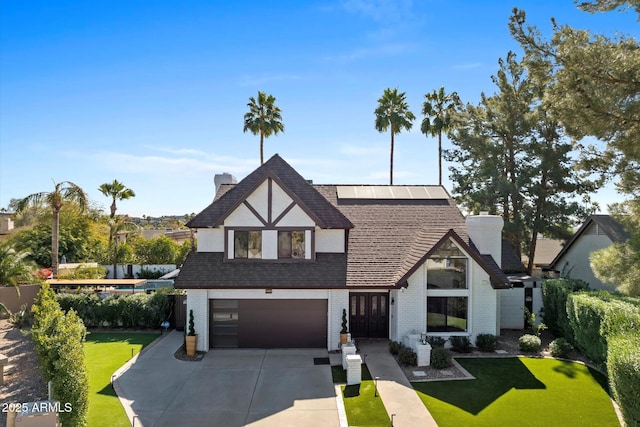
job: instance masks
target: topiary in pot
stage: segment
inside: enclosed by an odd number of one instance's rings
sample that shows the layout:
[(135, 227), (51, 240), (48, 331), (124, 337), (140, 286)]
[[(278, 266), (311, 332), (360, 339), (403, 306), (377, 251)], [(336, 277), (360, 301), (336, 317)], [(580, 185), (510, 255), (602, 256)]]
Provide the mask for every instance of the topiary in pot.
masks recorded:
[(342, 318), (340, 336), (340, 343), (345, 345), (348, 341), (347, 315), (346, 310), (346, 309), (343, 308), (342, 314)]
[(188, 356), (192, 356), (196, 354), (197, 340), (197, 334), (195, 333), (194, 316), (192, 308), (189, 312), (188, 334), (185, 338), (185, 344), (186, 352)]

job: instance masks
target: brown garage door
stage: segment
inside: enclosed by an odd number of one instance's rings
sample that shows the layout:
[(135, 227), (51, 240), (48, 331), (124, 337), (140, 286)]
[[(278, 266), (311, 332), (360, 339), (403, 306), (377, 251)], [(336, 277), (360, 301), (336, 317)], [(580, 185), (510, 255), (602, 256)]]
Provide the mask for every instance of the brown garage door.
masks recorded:
[(210, 347), (272, 348), (327, 348), (327, 300), (281, 300), (210, 300), (211, 326)]

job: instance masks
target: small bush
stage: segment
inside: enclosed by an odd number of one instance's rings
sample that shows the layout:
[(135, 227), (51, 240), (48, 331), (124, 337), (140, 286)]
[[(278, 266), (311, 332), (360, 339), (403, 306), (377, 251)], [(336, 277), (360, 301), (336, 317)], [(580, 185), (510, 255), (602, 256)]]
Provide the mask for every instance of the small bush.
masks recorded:
[(411, 348), (403, 347), (398, 354), (398, 359), (400, 364), (407, 366), (417, 366), (417, 356), (415, 352)]
[(469, 338), (465, 336), (452, 336), (449, 340), (452, 346), (452, 350), (453, 350), (459, 353), (471, 353), (471, 344)]
[(558, 338), (550, 343), (549, 349), (550, 353), (553, 357), (566, 358), (573, 349), (573, 346), (564, 338)]
[(25, 328), (30, 325), (31, 315), (30, 311), (27, 309), (27, 305), (23, 304), (17, 312), (11, 313), (8, 320), (11, 325), (19, 329)]
[(521, 351), (526, 352), (539, 352), (541, 345), (541, 339), (537, 336), (529, 334), (525, 334), (519, 338), (519, 347)]
[(427, 342), (431, 345), (432, 348), (441, 347), (442, 349), (445, 345), (447, 340), (445, 338), (437, 336), (432, 336), (427, 338)]
[(138, 273), (137, 272), (137, 277), (141, 279), (158, 279), (167, 273), (164, 269), (154, 270), (143, 268), (142, 267)]
[(476, 338), (476, 345), (481, 351), (486, 352), (492, 352), (496, 350), (497, 346), (497, 337), (492, 334), (478, 334)]
[(392, 355), (398, 355), (400, 350), (405, 346), (400, 342), (394, 341), (390, 341), (389, 344), (389, 350)]
[(431, 366), (435, 369), (443, 369), (447, 368), (451, 366), (451, 354), (449, 350), (442, 347), (434, 347), (431, 352)]
[(616, 335), (609, 338), (607, 366), (610, 387), (616, 401), (620, 406), (623, 417), (628, 426), (636, 426), (640, 425), (640, 384), (640, 334), (637, 332)]

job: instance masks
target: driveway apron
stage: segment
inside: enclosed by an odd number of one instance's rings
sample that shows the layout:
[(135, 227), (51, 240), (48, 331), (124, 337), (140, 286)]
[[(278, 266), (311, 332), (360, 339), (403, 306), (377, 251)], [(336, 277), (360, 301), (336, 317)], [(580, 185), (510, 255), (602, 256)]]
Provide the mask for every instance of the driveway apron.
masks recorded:
[(137, 426), (222, 426), (235, 427), (306, 426), (339, 427), (339, 420), (335, 393), (329, 365), (314, 365), (314, 358), (327, 358), (327, 351), (320, 349), (281, 350), (247, 349), (218, 349), (209, 351), (200, 362), (188, 362), (175, 359), (173, 354), (182, 343), (183, 335), (179, 332), (173, 331), (115, 374), (113, 384), (130, 419)]

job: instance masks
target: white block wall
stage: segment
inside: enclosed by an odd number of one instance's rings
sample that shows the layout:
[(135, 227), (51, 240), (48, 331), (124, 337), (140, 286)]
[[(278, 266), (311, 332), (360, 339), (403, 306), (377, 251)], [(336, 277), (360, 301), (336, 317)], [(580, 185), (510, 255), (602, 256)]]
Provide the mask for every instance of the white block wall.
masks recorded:
[[(392, 297), (396, 300), (392, 309), (395, 330), (390, 332), (390, 338), (398, 341), (402, 341), (404, 336), (412, 332), (422, 333), (426, 331), (426, 269), (423, 264), (409, 279), (407, 288), (404, 290), (398, 290)], [(389, 323), (391, 328), (392, 322)]]
[(209, 322), (207, 290), (205, 289), (191, 289), (187, 291), (187, 299), (186, 324), (185, 331), (188, 332), (189, 322), (189, 316), (190, 310), (193, 310), (195, 331), (198, 336), (197, 345), (197, 351), (208, 351), (209, 347)]
[[(501, 307), (500, 328), (505, 329), (523, 329), (525, 324), (523, 317), (523, 307), (525, 307), (525, 288), (511, 288), (513, 289), (501, 290), (499, 293), (501, 300)], [(536, 324), (539, 324), (541, 320), (540, 311), (542, 307), (542, 295), (541, 288), (532, 288), (533, 304), (533, 311), (536, 316)]]
[(474, 343), (477, 335), (482, 333), (499, 335), (499, 318), (498, 314), (499, 296), (498, 291), (491, 286), (489, 275), (474, 263), (473, 265), (470, 301), (469, 309), (470, 325), (469, 331), (471, 343)]

